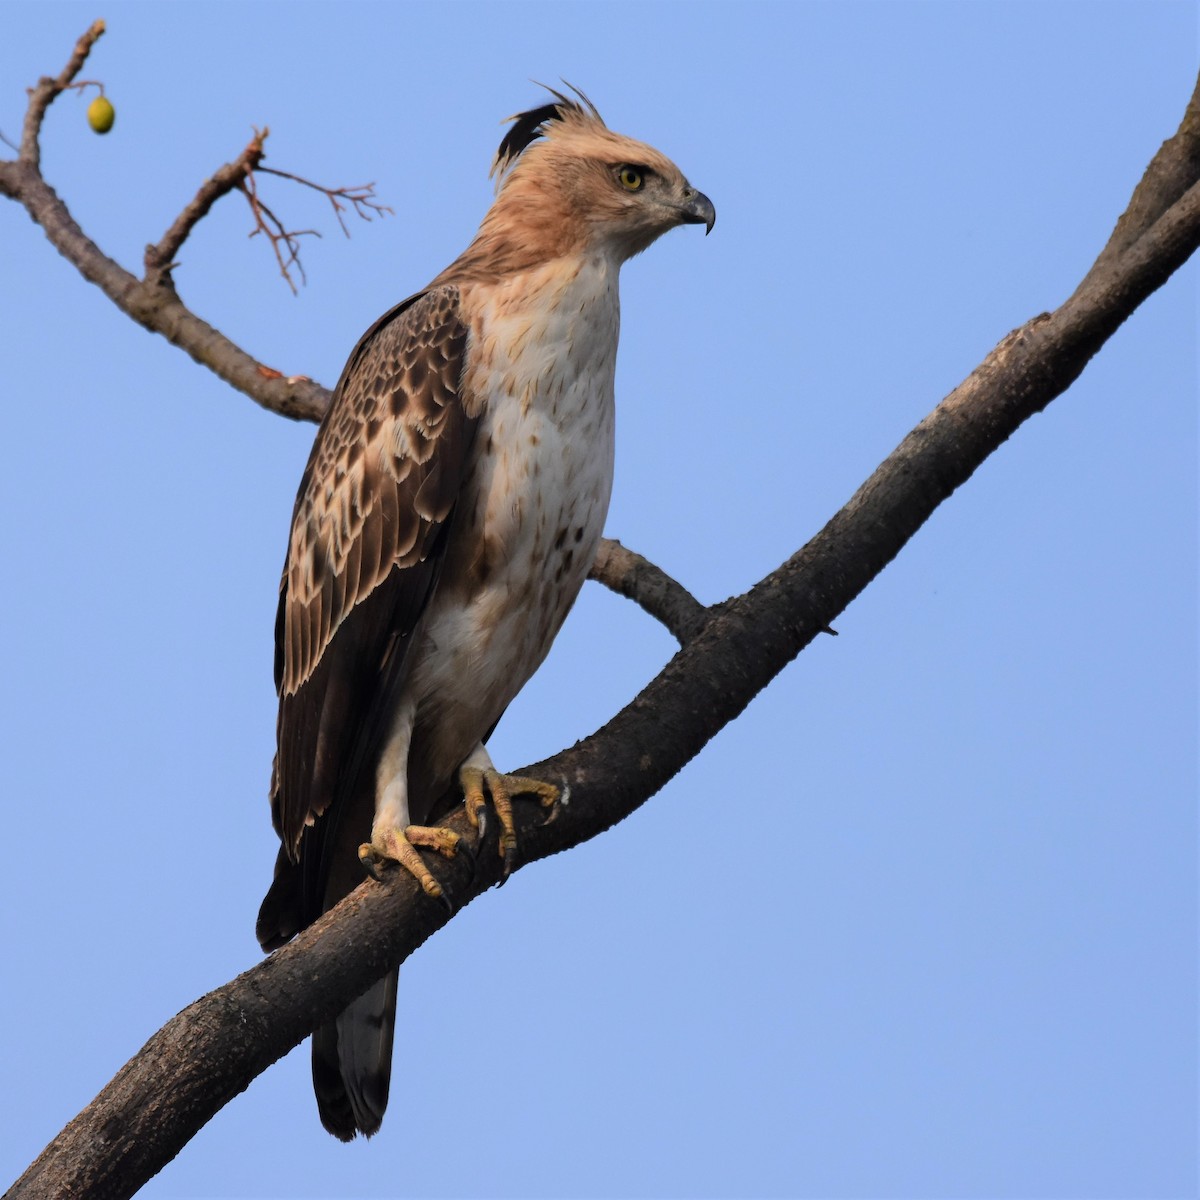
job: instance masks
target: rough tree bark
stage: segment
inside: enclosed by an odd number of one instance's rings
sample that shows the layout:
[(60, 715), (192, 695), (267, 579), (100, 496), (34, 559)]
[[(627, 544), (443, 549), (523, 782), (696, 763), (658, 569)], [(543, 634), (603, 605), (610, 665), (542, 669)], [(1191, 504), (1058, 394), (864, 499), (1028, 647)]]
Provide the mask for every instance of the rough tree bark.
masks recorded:
[[(1200, 246), (1200, 84), (1177, 131), (1155, 155), (1111, 237), (1072, 296), (1054, 312), (1037, 316), (1001, 340), (985, 360), (910, 433), (816, 537), (745, 594), (706, 609), (651, 564), (614, 543), (605, 543), (592, 575), (634, 599), (675, 633), (683, 647), (636, 699), (583, 742), (519, 773), (566, 781), (571, 797), (545, 824), (531, 804), (517, 812), (523, 864), (572, 847), (620, 821), (655, 793), (856, 597), (946, 498), (1025, 421), (1067, 389), (1106, 340)], [(169, 1161), (225, 1103), (391, 966), (402, 961), (453, 916), (424, 896), (410, 875), (393, 870), (381, 884), (365, 883), (339, 906), (271, 957), (193, 1003), (156, 1033), (91, 1104), (57, 1136), (14, 1186), (10, 1196), (130, 1196)], [(23, 205), (54, 246), (133, 319), (164, 336), (263, 406), (290, 418), (317, 419), (329, 400), (324, 387), (268, 369), (185, 308), (170, 279), (171, 258), (214, 201), (235, 188), (263, 159), (261, 138), (213, 176), (160, 242), (149, 248), (141, 280), (110, 259), (83, 232), (40, 173), (39, 133), (47, 107), (73, 81), (104, 26), (98, 23), (81, 39), (63, 73), (32, 88), (18, 157), (0, 162), (0, 192)], [(458, 909), (499, 881), (499, 859), (492, 852), (446, 864), (445, 875)], [(468, 834), (461, 809), (446, 824)]]

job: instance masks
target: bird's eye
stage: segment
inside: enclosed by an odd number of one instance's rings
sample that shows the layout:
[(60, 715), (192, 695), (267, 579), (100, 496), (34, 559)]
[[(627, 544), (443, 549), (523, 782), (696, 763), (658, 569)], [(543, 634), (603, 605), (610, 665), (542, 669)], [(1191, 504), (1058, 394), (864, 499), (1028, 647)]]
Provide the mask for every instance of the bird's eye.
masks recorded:
[(618, 178), (621, 184), (627, 191), (634, 192), (641, 190), (645, 181), (643, 172), (634, 166), (624, 165), (618, 169)]

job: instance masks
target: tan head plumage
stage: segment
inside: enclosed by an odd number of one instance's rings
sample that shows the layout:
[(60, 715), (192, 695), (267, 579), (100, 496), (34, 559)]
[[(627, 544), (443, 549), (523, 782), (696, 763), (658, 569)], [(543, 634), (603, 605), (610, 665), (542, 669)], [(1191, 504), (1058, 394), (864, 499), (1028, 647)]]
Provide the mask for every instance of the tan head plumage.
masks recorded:
[(470, 248), (438, 279), (497, 278), (565, 256), (594, 253), (610, 254), (618, 263), (641, 251), (667, 230), (683, 223), (702, 223), (710, 230), (716, 215), (709, 199), (692, 187), (676, 165), (652, 146), (609, 130), (593, 103), (575, 88), (577, 100), (549, 88), (551, 102), (515, 115), (494, 159), (491, 172), (497, 179), (497, 196)]

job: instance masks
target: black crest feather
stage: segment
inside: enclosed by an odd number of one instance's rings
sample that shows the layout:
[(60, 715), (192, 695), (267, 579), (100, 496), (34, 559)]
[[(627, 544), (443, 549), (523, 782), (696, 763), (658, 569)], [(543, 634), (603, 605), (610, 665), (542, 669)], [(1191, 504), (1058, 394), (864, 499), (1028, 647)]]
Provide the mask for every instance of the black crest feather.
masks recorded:
[(551, 102), (515, 115), (510, 119), (513, 123), (500, 143), (493, 167), (493, 174), (503, 173), (532, 142), (545, 134), (547, 123), (557, 120), (563, 120), (567, 113), (593, 118), (603, 126), (603, 121), (596, 107), (581, 90), (567, 84), (579, 99), (574, 99), (546, 85), (546, 89), (555, 99)]

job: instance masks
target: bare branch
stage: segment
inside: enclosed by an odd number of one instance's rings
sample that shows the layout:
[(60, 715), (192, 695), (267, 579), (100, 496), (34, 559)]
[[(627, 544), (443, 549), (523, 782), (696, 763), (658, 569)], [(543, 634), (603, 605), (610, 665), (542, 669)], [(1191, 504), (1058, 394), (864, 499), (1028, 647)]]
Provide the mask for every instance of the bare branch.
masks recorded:
[(1200, 172), (1200, 77), (1197, 83), (1178, 130), (1160, 148), (1148, 166), (1125, 211), (1118, 221), (1110, 238), (1083, 282), (1089, 282), (1094, 272), (1105, 269), (1140, 239), (1195, 181)]
[(270, 243), (283, 277), (294, 295), (298, 292), (290, 271), (293, 266), (299, 271), (302, 283), (307, 283), (306, 274), (299, 257), (299, 238), (305, 236), (321, 236), (315, 230), (288, 230), (280, 219), (259, 197), (253, 172), (248, 172), (238, 186), (247, 198), (257, 225), (250, 236), (264, 234)]
[(238, 157), (220, 168), (202, 184), (195, 197), (182, 211), (158, 243), (147, 247), (145, 253), (146, 282), (160, 284), (165, 282), (180, 249), (199, 221), (205, 217), (217, 200), (240, 186), (259, 164), (264, 156), (263, 144), (270, 131), (265, 126), (261, 131), (255, 130), (255, 135)]
[(40, 168), (40, 130), (49, 106), (72, 82), (81, 69), (95, 43), (105, 33), (105, 22), (98, 19), (78, 41), (64, 69), (57, 78), (43, 77), (29, 92), (30, 99), (24, 123), (19, 156), (19, 160), (36, 170)]
[(269, 134), (269, 127), (258, 130), (238, 157), (222, 167), (203, 183), (193, 199), (179, 215), (158, 243), (147, 247), (145, 254), (146, 281), (162, 285), (167, 282), (178, 252), (198, 222), (204, 218), (219, 199), (235, 190), (241, 191), (248, 201), (256, 225), (250, 236), (265, 235), (270, 243), (283, 277), (294, 294), (298, 291), (290, 270), (299, 270), (302, 284), (307, 279), (299, 255), (299, 237), (322, 235), (316, 230), (290, 230), (259, 195), (255, 174), (269, 174), (292, 181), (320, 192), (328, 198), (344, 234), (350, 236), (343, 214), (346, 210), (342, 200), (351, 205), (358, 216), (367, 221), (375, 214), (392, 213), (391, 208), (376, 201), (373, 184), (350, 187), (328, 188), (293, 173), (261, 165), (265, 156), (264, 143)]
[(237, 389), (270, 410), (292, 419), (319, 420), (329, 403), (329, 392), (300, 374), (284, 376), (257, 361), (185, 306), (171, 286), (158, 280), (141, 281), (102, 252), (83, 232), (59, 197), (36, 172), (20, 161), (0, 163), (0, 192), (19, 200), (58, 250), (75, 265), (86, 280), (97, 285), (123, 311), (141, 326), (160, 334)]
[[(684, 587), (659, 567), (639, 554), (623, 546), (618, 540), (603, 538), (588, 577), (639, 605), (644, 611), (664, 625), (682, 645), (686, 645), (717, 610), (717, 606), (706, 608)], [(837, 637), (837, 631), (825, 625), (820, 631)]]
[(639, 554), (626, 548), (617, 540), (603, 539), (588, 577), (634, 602), (668, 629), (682, 645), (686, 645), (704, 624), (710, 612), (690, 592), (660, 568)]
[(381, 218), (386, 214), (394, 214), (394, 209), (375, 200), (375, 183), (335, 188), (329, 188), (289, 172), (274, 168), (261, 167), (259, 171), (287, 179), (318, 191), (329, 199), (344, 234), (348, 239), (351, 233), (344, 220), (345, 206), (341, 201), (346, 201), (361, 219), (370, 223), (376, 214)]
[(392, 212), (391, 208), (374, 200), (374, 184), (335, 188), (329, 188), (289, 172), (262, 166), (256, 163), (247, 170), (237, 185), (247, 197), (256, 223), (252, 236), (262, 233), (270, 242), (282, 275), (294, 294), (298, 292), (290, 270), (294, 267), (299, 273), (302, 285), (307, 283), (306, 274), (299, 256), (300, 247), (299, 238), (306, 236), (321, 236), (317, 230), (289, 230), (282, 221), (260, 198), (254, 171), (287, 179), (322, 193), (330, 202), (344, 235), (349, 238), (350, 232), (344, 220), (345, 206), (342, 201), (349, 203), (360, 218), (369, 222), (374, 214), (382, 215)]
[[(186, 307), (176, 293), (170, 274), (172, 256), (213, 202), (231, 188), (225, 185), (255, 157), (254, 141), (234, 163), (218, 172), (219, 182), (206, 184), (157, 245), (147, 251), (146, 276), (142, 281), (103, 253), (83, 232), (62, 200), (41, 176), (39, 134), (46, 110), (55, 97), (71, 85), (97, 38), (105, 31), (99, 20), (81, 37), (68, 64), (57, 78), (44, 78), (31, 90), (20, 152), (15, 160), (0, 161), (0, 193), (20, 202), (59, 252), (133, 320), (185, 350), (191, 357), (269, 410), (293, 419), (319, 420), (329, 403), (329, 392), (303, 374), (284, 374), (259, 362)], [(256, 137), (259, 157), (264, 134)]]
[[(248, 196), (258, 227), (270, 237), (283, 274), (293, 288), (289, 267), (301, 268), (294, 239), (309, 231), (290, 231), (251, 191), (254, 171), (261, 164), (267, 128), (258, 132), (241, 154), (206, 181), (156, 245), (147, 246), (144, 259), (145, 275), (141, 280), (106, 255), (82, 232), (66, 205), (41, 176), (39, 136), (47, 108), (62, 91), (79, 84), (73, 82), (105, 25), (98, 20), (79, 40), (65, 69), (55, 78), (43, 77), (31, 91), (18, 158), (0, 161), (0, 193), (20, 202), (59, 252), (138, 324), (161, 335), (260, 405), (290, 419), (319, 421), (329, 403), (329, 392), (304, 374), (282, 372), (259, 362), (194, 313), (179, 299), (171, 275), (175, 256), (194, 228), (219, 198), (238, 187)], [(373, 200), (373, 186), (329, 189), (285, 172), (271, 171), (322, 192), (330, 199), (344, 231), (340, 200), (344, 199), (366, 220), (371, 212), (391, 211)], [(279, 237), (289, 249), (286, 257), (279, 249)]]

